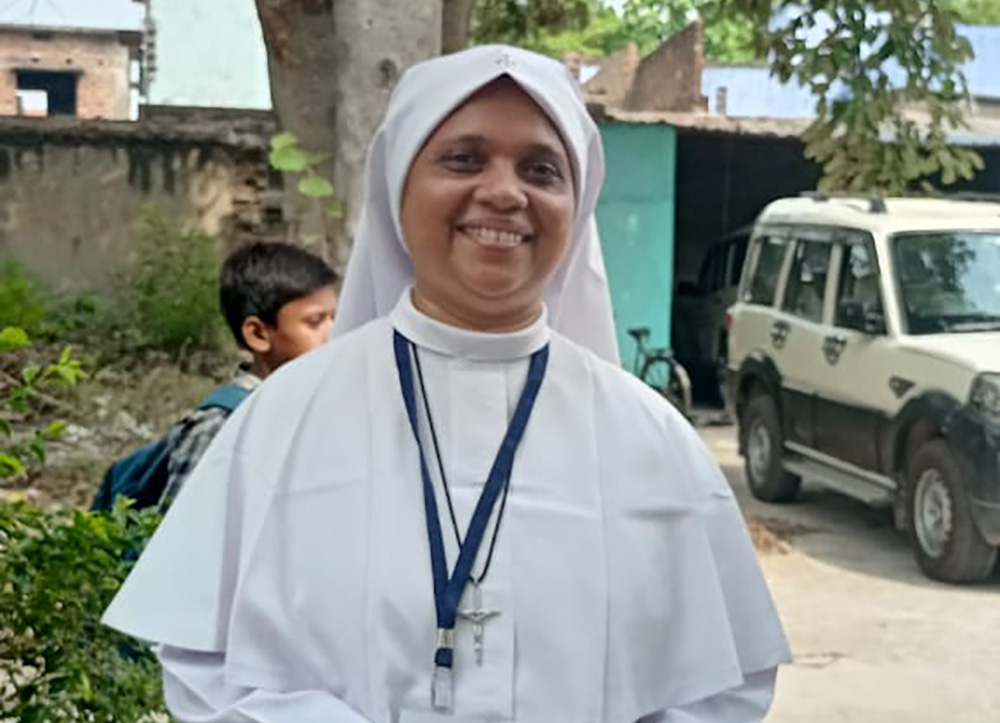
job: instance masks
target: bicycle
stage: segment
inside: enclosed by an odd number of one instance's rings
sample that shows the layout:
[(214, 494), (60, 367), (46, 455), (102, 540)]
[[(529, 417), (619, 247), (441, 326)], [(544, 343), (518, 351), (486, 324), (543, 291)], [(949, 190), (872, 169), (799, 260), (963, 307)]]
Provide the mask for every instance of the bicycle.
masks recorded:
[(688, 373), (676, 359), (671, 349), (647, 349), (646, 342), (650, 334), (649, 328), (632, 328), (627, 332), (636, 341), (636, 351), (633, 372), (639, 379), (658, 392), (678, 409), (690, 421), (692, 411), (691, 382)]

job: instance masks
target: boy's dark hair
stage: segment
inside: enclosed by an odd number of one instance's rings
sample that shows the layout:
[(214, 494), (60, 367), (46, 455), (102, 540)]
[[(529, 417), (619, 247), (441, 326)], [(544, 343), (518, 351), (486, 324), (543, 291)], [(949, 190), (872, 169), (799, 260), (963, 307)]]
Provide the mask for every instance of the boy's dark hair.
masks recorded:
[(247, 348), (242, 333), (242, 325), (247, 317), (256, 316), (269, 325), (276, 325), (279, 310), (287, 304), (327, 287), (335, 287), (340, 278), (323, 260), (301, 248), (289, 244), (256, 242), (238, 248), (225, 259), (220, 270), (220, 307), (228, 325), (240, 347)]

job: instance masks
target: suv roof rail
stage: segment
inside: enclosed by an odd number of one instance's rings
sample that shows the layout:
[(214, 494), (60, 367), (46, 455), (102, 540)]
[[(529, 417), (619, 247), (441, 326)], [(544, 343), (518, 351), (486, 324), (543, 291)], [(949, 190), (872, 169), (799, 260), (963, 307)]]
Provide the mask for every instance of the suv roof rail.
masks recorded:
[(882, 214), (887, 213), (887, 208), (883, 197), (873, 194), (841, 192), (804, 191), (800, 195), (805, 198), (809, 198), (818, 202), (825, 202), (834, 199), (842, 199), (867, 201), (869, 205), (868, 211), (871, 213), (877, 213)]
[(937, 197), (947, 200), (952, 200), (978, 202), (1000, 203), (1000, 193), (992, 192), (964, 191), (944, 193)]

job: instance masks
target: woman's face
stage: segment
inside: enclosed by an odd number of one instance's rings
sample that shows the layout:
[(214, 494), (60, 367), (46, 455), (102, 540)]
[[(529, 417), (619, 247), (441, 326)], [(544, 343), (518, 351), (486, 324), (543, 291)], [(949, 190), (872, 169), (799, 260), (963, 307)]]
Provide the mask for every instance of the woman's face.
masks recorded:
[(544, 290), (569, 245), (574, 213), (574, 188), (569, 157), (558, 132), (544, 112), (512, 81), (504, 79), (487, 86), (450, 115), (436, 130), (411, 165), (403, 196), (400, 222), (415, 268), (414, 304), (428, 315), (451, 324), (486, 331), (504, 331), (529, 325), (538, 315)]

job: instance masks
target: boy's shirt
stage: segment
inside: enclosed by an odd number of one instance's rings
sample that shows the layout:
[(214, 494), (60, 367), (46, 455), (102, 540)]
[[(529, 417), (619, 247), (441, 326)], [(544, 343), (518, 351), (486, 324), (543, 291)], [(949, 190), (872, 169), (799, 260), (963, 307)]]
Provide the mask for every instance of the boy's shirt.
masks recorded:
[[(179, 422), (168, 434), (172, 436), (176, 435), (174, 447), (167, 464), (168, 474), (167, 482), (159, 502), (159, 509), (164, 512), (176, 497), (187, 478), (194, 469), (214, 437), (224, 424), (230, 413), (226, 409), (214, 408), (196, 410)], [(251, 392), (261, 384), (262, 380), (250, 371), (248, 366), (241, 364), (236, 369), (229, 383)]]

